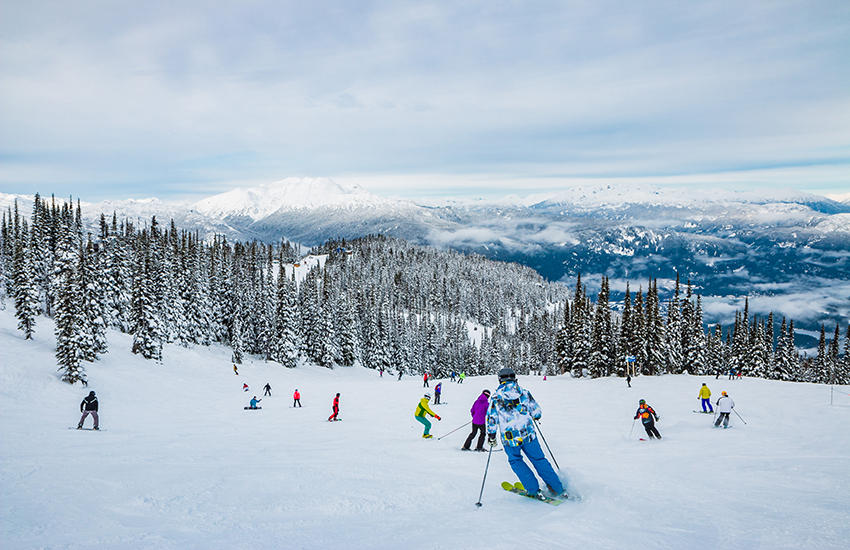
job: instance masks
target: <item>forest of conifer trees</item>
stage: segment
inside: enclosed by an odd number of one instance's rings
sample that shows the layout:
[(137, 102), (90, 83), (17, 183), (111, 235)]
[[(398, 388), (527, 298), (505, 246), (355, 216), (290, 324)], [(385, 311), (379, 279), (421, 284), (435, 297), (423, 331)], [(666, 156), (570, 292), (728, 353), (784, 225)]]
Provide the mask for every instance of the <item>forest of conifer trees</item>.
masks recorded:
[(107, 328), (133, 335), (133, 352), (156, 362), (166, 344), (189, 346), (219, 343), (231, 347), (234, 364), (247, 354), (293, 368), (299, 358), (329, 368), (361, 363), (364, 367), (413, 374), (430, 372), (439, 377), (453, 371), (487, 375), (509, 365), (519, 373), (570, 374), (575, 377), (625, 376), (627, 363), (640, 375), (728, 373), (732, 368), (746, 376), (823, 383), (850, 383), (850, 325), (843, 333), (837, 324), (830, 340), (823, 325), (816, 356), (801, 356), (794, 346), (794, 320), (750, 317), (748, 302), (729, 327), (705, 324), (700, 296), (678, 281), (672, 295), (662, 300), (654, 278), (634, 292), (628, 286), (622, 304), (612, 307), (607, 277), (593, 302), (579, 274), (574, 289), (546, 281), (530, 268), (448, 251), (440, 251), (377, 235), (351, 240), (332, 240), (310, 252), (322, 258), (299, 280), (291, 266), (302, 259), (297, 246), (290, 243), (230, 242), (219, 236), (206, 243), (195, 234), (153, 220), (143, 228), (102, 214), (97, 234), (85, 232), (79, 204), (36, 197), (29, 217), (14, 208), (3, 213), (0, 237), (0, 308), (13, 305), (20, 330), (28, 339), (42, 318), (51, 317), (55, 324), (56, 356), (62, 379), (72, 384), (86, 379), (84, 365), (108, 351)]

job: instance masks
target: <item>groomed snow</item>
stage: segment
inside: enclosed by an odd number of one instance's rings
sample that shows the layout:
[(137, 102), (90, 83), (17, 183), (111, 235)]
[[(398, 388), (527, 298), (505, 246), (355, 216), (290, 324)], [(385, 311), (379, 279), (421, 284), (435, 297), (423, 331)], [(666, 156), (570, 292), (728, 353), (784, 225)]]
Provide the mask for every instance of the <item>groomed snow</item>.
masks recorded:
[[(459, 452), (467, 427), (441, 440), (423, 440), (412, 411), (423, 392), (421, 377), (397, 378), (357, 367), (331, 370), (304, 365), (291, 370), (250, 358), (234, 376), (227, 348), (166, 346), (162, 365), (129, 354), (131, 337), (110, 332), (110, 353), (88, 369), (90, 388), (72, 387), (57, 380), (50, 321), (40, 317), (34, 342), (23, 340), (10, 310), (0, 311), (0, 458), (2, 549), (376, 549), (593, 548), (712, 549), (846, 548), (850, 533), (850, 389), (842, 388), (831, 407), (829, 387), (748, 379), (736, 382), (685, 376), (634, 379), (630, 390), (622, 379), (574, 380), (567, 377), (519, 377), (543, 406), (542, 430), (571, 489), (584, 498), (556, 508), (509, 494), (498, 488), (502, 480), (515, 480), (502, 451), (493, 452), (481, 509), (475, 508), (488, 454)], [(434, 432), (439, 437), (470, 420), (468, 408), (483, 388), (495, 389), (496, 377), (467, 378), (463, 386), (443, 381), (443, 401)], [(712, 429), (710, 416), (694, 414), (700, 382), (707, 382), (716, 399), (722, 389), (729, 391), (747, 425), (733, 415), (732, 430)], [(663, 442), (639, 442), (640, 424), (628, 439), (637, 400), (644, 397), (659, 413)], [(79, 402), (92, 389), (100, 399), (102, 433), (71, 430), (79, 419)], [(267, 381), (274, 390), (259, 412), (242, 410)], [(341, 392), (341, 422), (326, 423), (334, 393)], [(304, 409), (290, 408), (293, 389), (301, 391)]]

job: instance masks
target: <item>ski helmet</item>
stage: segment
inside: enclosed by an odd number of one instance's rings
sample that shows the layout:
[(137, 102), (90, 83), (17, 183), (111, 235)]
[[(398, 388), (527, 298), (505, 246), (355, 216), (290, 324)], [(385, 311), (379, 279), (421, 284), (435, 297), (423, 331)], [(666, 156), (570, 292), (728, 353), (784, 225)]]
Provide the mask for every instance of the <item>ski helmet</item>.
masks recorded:
[(431, 395), (426, 393), (423, 397), (430, 400), (431, 399)]
[(90, 392), (89, 396), (91, 397), (95, 396), (95, 391), (90, 391)]
[(484, 389), (482, 393), (487, 396), (489, 397), (491, 394), (491, 393), (488, 389)]
[(646, 402), (645, 400), (641, 399), (639, 402), (639, 404), (645, 404)]
[(728, 396), (727, 392), (726, 391), (722, 391), (721, 394), (723, 396)]
[(508, 381), (516, 381), (516, 375), (512, 368), (504, 368), (499, 371), (498, 376), (499, 382), (502, 383)]

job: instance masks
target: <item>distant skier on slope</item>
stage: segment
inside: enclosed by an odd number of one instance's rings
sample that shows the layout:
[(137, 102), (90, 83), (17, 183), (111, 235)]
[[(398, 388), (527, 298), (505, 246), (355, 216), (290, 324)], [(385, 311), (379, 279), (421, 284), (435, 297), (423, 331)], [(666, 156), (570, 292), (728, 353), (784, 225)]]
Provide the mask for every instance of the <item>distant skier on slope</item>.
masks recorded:
[(333, 414), (328, 418), (328, 422), (341, 420), (338, 418), (339, 408), (339, 403), (340, 393), (337, 393), (334, 399), (333, 404)]
[(424, 382), (423, 387), (429, 387), (429, 375), (427, 372), (423, 374), (423, 380)]
[(272, 389), (269, 383), (267, 383), (264, 387), (264, 396), (271, 396), (271, 389)]
[(239, 375), (238, 371), (237, 366), (236, 364), (233, 364), (233, 369), (235, 374), (238, 375)]
[(716, 403), (719, 415), (715, 423), (715, 427), (719, 427), (722, 421), (724, 428), (728, 428), (730, 414), (735, 406), (734, 402), (728, 395), (726, 391), (722, 391), (721, 396)]
[(243, 383), (243, 390), (244, 392), (248, 392), (249, 391), (249, 387), (248, 387), (247, 383)]
[(508, 367), (499, 371), (499, 386), (491, 400), (487, 416), (488, 443), (491, 447), (496, 445), (496, 433), (501, 430), (502, 442), (511, 467), (529, 496), (545, 500), (537, 478), (522, 458), (523, 452), (552, 493), (561, 496), (564, 492), (563, 484), (549, 462), (545, 457), (536, 436), (534, 421), (542, 416), (541, 409), (529, 391), (521, 388), (517, 382), (515, 372)]
[(639, 402), (639, 407), (634, 418), (635, 419), (641, 418), (645, 430), (649, 439), (657, 438), (663, 439), (655, 426), (655, 422), (658, 421), (658, 414), (647, 404), (645, 400), (641, 399)]
[(423, 438), (428, 439), (434, 437), (429, 433), (432, 425), (430, 421), (426, 418), (426, 414), (428, 414), (435, 418), (439, 421), (442, 418), (431, 410), (428, 404), (431, 398), (430, 394), (425, 394), (418, 404), (415, 411), (415, 419), (424, 425), (424, 429)]
[(294, 401), (293, 405), (293, 409), (297, 404), (298, 407), (302, 407), (300, 400), (300, 394), (298, 390), (299, 389), (295, 389), (293, 396)]
[[(710, 390), (705, 383), (703, 383), (698, 395), (698, 399), (701, 399), (702, 408), (703, 412), (709, 412), (713, 413), (714, 411), (710, 402), (711, 391)], [(708, 410), (705, 409), (708, 408)]]
[(441, 400), (440, 402), (442, 388), (441, 387), (441, 383), (440, 381), (435, 388), (435, 392), (434, 403), (435, 405), (440, 404), (441, 404)]
[(461, 372), (460, 377), (459, 375), (458, 383), (462, 384), (465, 378), (466, 378), (466, 374), (465, 372)]
[(470, 450), (471, 445), (476, 433), (480, 432), (475, 450), (480, 452), (484, 451), (483, 445), (486, 433), (486, 417), (489, 404), (490, 391), (485, 389), (473, 404), (470, 410), (472, 418), (472, 429), (461, 450)]
[(93, 418), (94, 425), (93, 430), (99, 430), (99, 424), (98, 409), (99, 407), (97, 398), (94, 391), (90, 391), (89, 395), (85, 398), (83, 400), (80, 405), (80, 409), (82, 416), (78, 424), (77, 429), (82, 429), (85, 420), (88, 415), (91, 414)]

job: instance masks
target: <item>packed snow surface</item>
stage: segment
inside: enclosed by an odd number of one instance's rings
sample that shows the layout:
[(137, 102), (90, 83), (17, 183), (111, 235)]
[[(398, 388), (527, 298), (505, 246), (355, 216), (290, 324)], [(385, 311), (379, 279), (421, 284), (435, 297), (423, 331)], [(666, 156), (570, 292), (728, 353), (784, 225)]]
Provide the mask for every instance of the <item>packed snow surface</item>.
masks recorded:
[[(40, 317), (34, 341), (24, 341), (10, 310), (0, 311), (0, 418), (2, 422), (0, 523), (3, 549), (372, 549), (379, 548), (436, 549), (596, 548), (709, 549), (846, 548), (850, 533), (850, 388), (838, 388), (830, 406), (830, 387), (749, 379), (738, 381), (691, 376), (638, 377), (629, 389), (623, 379), (574, 380), (568, 377), (519, 377), (543, 407), (542, 430), (569, 489), (582, 499), (554, 507), (502, 491), (500, 481), (516, 481), (500, 446), (492, 455), (480, 508), (475, 507), (489, 454), (459, 451), (469, 427), (440, 439), (424, 440), (413, 411), (424, 390), (421, 376), (396, 377), (357, 367), (329, 369), (303, 365), (293, 370), (248, 358), (235, 376), (225, 347), (165, 347), (162, 365), (129, 354), (131, 337), (110, 332), (110, 352), (87, 369), (90, 387), (68, 386), (57, 378), (50, 321)], [(495, 389), (495, 376), (468, 377), (462, 385), (443, 380), (443, 400), (433, 432), (438, 438), (470, 420), (469, 407), (484, 388)], [(730, 392), (746, 425), (733, 413), (731, 430), (713, 429), (710, 415), (694, 414), (700, 382), (707, 382), (715, 400), (723, 389)], [(639, 398), (645, 398), (660, 415), (661, 442), (641, 442), (642, 428), (632, 420)], [(102, 432), (75, 431), (80, 402), (90, 389), (98, 392)], [(341, 422), (327, 423), (334, 393), (339, 392)], [(263, 398), (260, 411), (243, 410), (253, 395)], [(291, 408), (294, 389), (301, 391), (303, 408)], [(271, 397), (261, 395), (266, 382), (274, 389)]]

